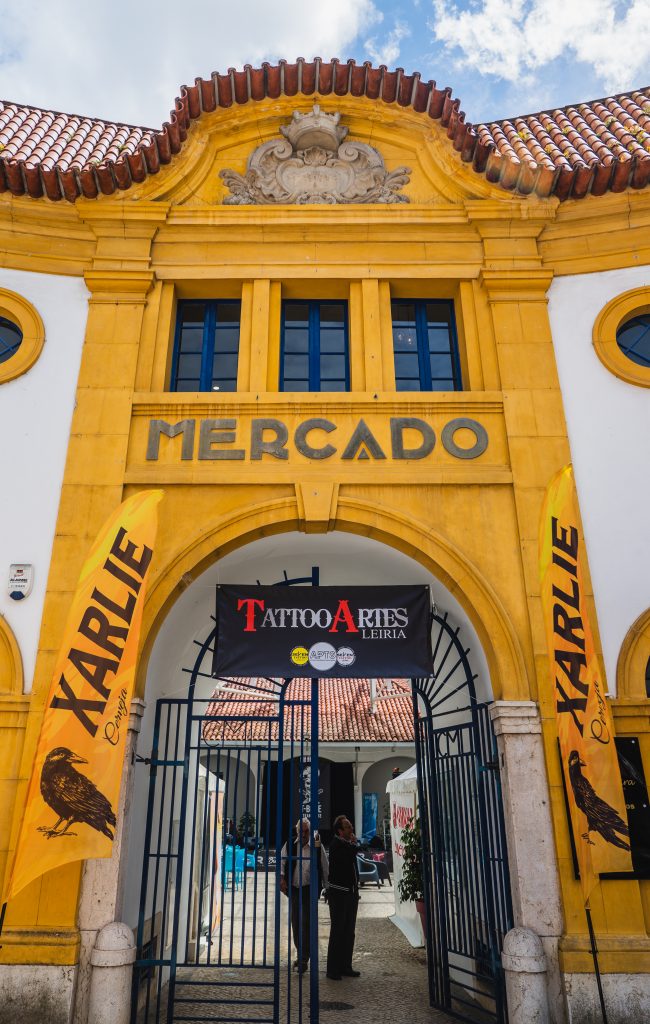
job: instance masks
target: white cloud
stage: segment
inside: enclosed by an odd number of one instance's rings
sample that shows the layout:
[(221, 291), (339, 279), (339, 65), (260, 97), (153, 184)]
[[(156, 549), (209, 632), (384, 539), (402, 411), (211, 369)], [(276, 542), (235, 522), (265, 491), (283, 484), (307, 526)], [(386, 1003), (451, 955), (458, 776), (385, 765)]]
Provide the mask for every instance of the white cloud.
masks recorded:
[(396, 20), (393, 28), (382, 42), (378, 43), (374, 36), (366, 40), (365, 45), (366, 51), (373, 62), (378, 65), (394, 66), (399, 58), (402, 40), (411, 35), (411, 29), (403, 22)]
[(513, 82), (527, 82), (538, 69), (558, 58), (588, 63), (601, 79), (607, 91), (624, 90), (631, 79), (647, 76), (650, 63), (650, 0), (629, 0), (625, 3), (614, 0), (487, 0), (463, 10), (446, 0), (433, 0), (435, 20), (430, 23), (436, 37), (450, 52), (459, 51), (458, 65)]
[(180, 85), (225, 69), (278, 58), (347, 56), (354, 41), (381, 18), (372, 0), (328, 0), (328, 4), (306, 4), (301, 0), (284, 0), (275, 4), (265, 0), (185, 0), (180, 4), (166, 0), (114, 0), (110, 3), (88, 3), (83, 0), (61, 0), (47, 5), (40, 0), (0, 0), (0, 99), (157, 127), (167, 118)]

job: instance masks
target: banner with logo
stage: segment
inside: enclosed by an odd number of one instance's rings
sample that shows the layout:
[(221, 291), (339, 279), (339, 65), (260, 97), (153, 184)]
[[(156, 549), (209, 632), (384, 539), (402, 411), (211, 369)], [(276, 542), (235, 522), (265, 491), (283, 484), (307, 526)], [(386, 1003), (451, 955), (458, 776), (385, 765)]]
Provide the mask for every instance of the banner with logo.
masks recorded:
[(138, 493), (124, 502), (104, 525), (84, 564), (66, 623), (48, 697), (28, 789), (25, 810), (5, 899), (12, 897), (42, 873), (72, 861), (111, 856), (117, 822), (116, 817), (146, 586), (157, 527), (157, 507), (164, 493), (158, 490)]
[(357, 677), (428, 676), (432, 670), (430, 631), (430, 594), (427, 585), (379, 587), (277, 587), (224, 585), (217, 588), (218, 641), (214, 661), (216, 675), (291, 677), (310, 675), (343, 678)]
[(604, 671), (596, 652), (584, 587), (585, 548), (572, 469), (570, 465), (560, 471), (549, 484), (542, 512), (540, 535), (540, 567), (542, 604), (553, 680), (560, 749), (576, 850), (585, 902), (598, 881), (597, 874), (607, 872), (627, 872), (632, 870), (627, 815), (614, 737), (613, 719), (606, 695)]

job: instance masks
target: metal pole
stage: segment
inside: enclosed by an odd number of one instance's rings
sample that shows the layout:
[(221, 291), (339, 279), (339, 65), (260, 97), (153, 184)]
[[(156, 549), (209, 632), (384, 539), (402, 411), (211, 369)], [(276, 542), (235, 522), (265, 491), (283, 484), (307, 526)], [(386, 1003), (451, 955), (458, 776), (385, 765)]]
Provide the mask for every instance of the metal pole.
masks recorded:
[(311, 761), (310, 824), (311, 838), (310, 843), (311, 853), (310, 876), (310, 1024), (318, 1024), (319, 1014), (319, 985), (318, 972), (319, 968), (318, 947), (318, 914), (320, 893), (318, 883), (318, 859), (321, 855), (320, 848), (316, 848), (313, 836), (314, 831), (319, 828), (319, 779), (318, 746), (319, 723), (318, 716), (319, 678), (311, 678)]
[(586, 905), (585, 910), (590, 940), (592, 956), (594, 964), (597, 985), (598, 989), (602, 1020), (604, 1024), (608, 1024), (607, 1014), (605, 1004), (598, 959), (598, 952), (595, 934), (593, 927), (590, 908)]

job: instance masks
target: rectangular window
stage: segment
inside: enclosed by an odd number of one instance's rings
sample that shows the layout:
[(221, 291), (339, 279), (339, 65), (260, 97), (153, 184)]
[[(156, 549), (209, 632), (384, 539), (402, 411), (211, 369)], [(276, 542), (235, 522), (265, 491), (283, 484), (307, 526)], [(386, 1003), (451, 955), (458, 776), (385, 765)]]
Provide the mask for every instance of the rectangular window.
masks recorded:
[(432, 300), (400, 300), (392, 300), (392, 322), (396, 385), (397, 391), (443, 391), (462, 390), (459, 359), (452, 303), (448, 301)]
[(347, 303), (342, 301), (287, 300), (283, 304), (280, 391), (328, 392), (349, 390), (349, 370), (347, 316)]
[(229, 300), (182, 300), (178, 305), (176, 332), (170, 390), (192, 392), (224, 391), (231, 392), (237, 391), (237, 379), (241, 305), (239, 301)]

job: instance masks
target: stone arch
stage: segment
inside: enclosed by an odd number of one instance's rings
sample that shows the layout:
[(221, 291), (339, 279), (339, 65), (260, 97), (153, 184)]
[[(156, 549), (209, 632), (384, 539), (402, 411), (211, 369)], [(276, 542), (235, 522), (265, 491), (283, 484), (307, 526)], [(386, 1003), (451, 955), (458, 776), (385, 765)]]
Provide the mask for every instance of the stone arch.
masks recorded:
[[(463, 553), (426, 525), (410, 518), (392, 508), (356, 498), (340, 498), (336, 518), (331, 524), (333, 529), (365, 536), (397, 549), (423, 565), (447, 587), (458, 600), (475, 627), (487, 659), (495, 699), (531, 699), (523, 653), (518, 637), (498, 596), (489, 583)], [(149, 591), (143, 622), (143, 644), (137, 678), (137, 696), (143, 696), (149, 658), (157, 634), (169, 610), (183, 589), (208, 566), (233, 550), (265, 536), (304, 529), (295, 499), (287, 497), (229, 512), (175, 553), (160, 570)]]
[(23, 694), (23, 668), (20, 650), (14, 634), (4, 617), (0, 615), (0, 693), (5, 695), (18, 696)]
[(628, 631), (621, 647), (617, 664), (617, 699), (634, 702), (643, 702), (647, 701), (646, 684), (646, 673), (650, 658), (650, 607), (638, 617)]

